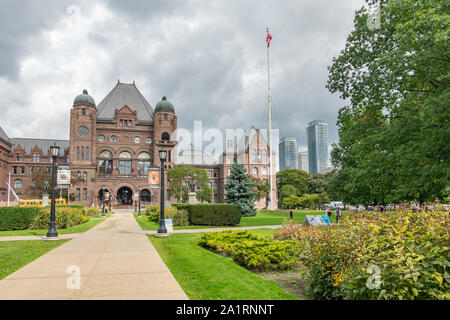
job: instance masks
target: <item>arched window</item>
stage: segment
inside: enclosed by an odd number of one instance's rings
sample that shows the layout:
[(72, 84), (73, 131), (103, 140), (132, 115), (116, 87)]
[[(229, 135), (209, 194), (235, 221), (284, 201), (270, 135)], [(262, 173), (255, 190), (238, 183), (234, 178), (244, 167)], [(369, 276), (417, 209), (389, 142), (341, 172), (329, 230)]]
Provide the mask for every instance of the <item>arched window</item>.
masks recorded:
[(214, 182), (214, 190), (217, 190), (218, 189), (218, 185), (217, 182)]
[(164, 132), (161, 137), (161, 140), (165, 141), (169, 141), (170, 139), (170, 137), (168, 133), (166, 132)]
[(138, 159), (149, 160), (150, 160), (150, 156), (149, 154), (145, 152), (141, 152), (138, 156)]
[(112, 153), (106, 150), (104, 151), (102, 151), (99, 156), (101, 158), (112, 159)]
[(131, 159), (132, 157), (131, 153), (127, 152), (128, 151), (124, 151), (120, 153), (119, 156), (120, 159)]
[[(132, 163), (131, 159), (132, 157), (131, 153), (127, 152), (128, 151), (124, 151), (119, 154), (119, 164), (119, 173), (122, 175), (131, 175), (132, 171)], [(130, 159), (128, 160), (122, 160), (124, 159)]]
[(253, 175), (256, 175), (257, 177), (258, 173), (258, 168), (254, 167), (253, 170)]
[(22, 180), (20, 179), (16, 179), (14, 183), (14, 187), (17, 189), (21, 189), (23, 185), (22, 182)]
[(100, 153), (99, 158), (103, 158), (99, 160), (99, 173), (102, 174), (111, 174), (113, 171), (113, 166), (112, 153), (106, 150), (105, 150)]
[(138, 174), (143, 175), (149, 174), (148, 173), (148, 171), (150, 167), (150, 156), (149, 154), (145, 152), (141, 152), (138, 156), (139, 161), (138, 162)]
[(262, 175), (268, 175), (268, 170), (265, 166), (262, 170)]
[(77, 146), (77, 160), (80, 160), (80, 148), (81, 147)]

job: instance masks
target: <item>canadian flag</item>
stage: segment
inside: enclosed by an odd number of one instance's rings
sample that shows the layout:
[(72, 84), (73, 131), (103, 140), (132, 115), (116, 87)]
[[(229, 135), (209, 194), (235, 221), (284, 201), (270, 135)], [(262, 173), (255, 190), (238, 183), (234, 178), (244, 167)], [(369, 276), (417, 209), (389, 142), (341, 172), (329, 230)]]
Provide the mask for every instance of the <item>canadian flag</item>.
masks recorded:
[(270, 47), (270, 42), (272, 39), (272, 37), (269, 32), (267, 35), (266, 41), (267, 43), (267, 47)]
[(134, 173), (135, 168), (133, 167), (132, 166), (131, 172)]

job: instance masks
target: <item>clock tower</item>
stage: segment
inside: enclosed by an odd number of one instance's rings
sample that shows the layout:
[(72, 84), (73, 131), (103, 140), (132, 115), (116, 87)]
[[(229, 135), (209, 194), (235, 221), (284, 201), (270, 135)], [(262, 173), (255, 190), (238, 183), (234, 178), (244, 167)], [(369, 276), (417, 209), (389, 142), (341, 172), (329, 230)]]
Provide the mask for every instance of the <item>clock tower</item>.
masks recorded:
[(72, 186), (68, 192), (75, 196), (75, 201), (82, 201), (88, 199), (87, 190), (87, 186), (89, 179), (95, 176), (96, 166), (96, 147), (95, 143), (96, 131), (96, 107), (94, 99), (89, 95), (87, 90), (83, 90), (83, 93), (77, 96), (74, 101), (70, 116), (70, 159), (72, 179), (76, 184), (72, 182)]

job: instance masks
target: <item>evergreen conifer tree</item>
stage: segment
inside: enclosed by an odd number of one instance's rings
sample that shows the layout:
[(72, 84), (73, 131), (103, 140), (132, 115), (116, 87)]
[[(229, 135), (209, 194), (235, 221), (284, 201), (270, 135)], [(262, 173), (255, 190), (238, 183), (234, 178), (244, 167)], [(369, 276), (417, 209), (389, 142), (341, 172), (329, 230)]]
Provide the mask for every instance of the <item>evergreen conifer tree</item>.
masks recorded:
[(234, 204), (238, 204), (241, 208), (243, 216), (252, 216), (256, 215), (256, 211), (254, 203), (257, 192), (255, 191), (256, 185), (250, 178), (250, 175), (246, 174), (246, 171), (243, 165), (238, 164), (234, 163), (229, 176), (225, 185), (225, 189), (226, 193), (225, 203)]

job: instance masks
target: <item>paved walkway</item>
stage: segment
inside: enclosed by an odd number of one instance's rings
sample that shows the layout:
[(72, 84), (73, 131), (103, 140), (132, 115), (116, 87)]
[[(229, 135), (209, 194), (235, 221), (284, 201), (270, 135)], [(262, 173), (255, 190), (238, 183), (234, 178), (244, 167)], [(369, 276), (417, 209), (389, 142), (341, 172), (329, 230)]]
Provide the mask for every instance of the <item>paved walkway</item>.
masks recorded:
[[(104, 222), (44, 255), (0, 281), (0, 300), (11, 299), (80, 299), (85, 300), (118, 299), (174, 300), (179, 299), (188, 299), (183, 291), (145, 234), (138, 225), (131, 212), (121, 213), (112, 216)], [(80, 268), (80, 289), (69, 289), (69, 287), (77, 284), (74, 274), (67, 271), (69, 266), (76, 266)]]

